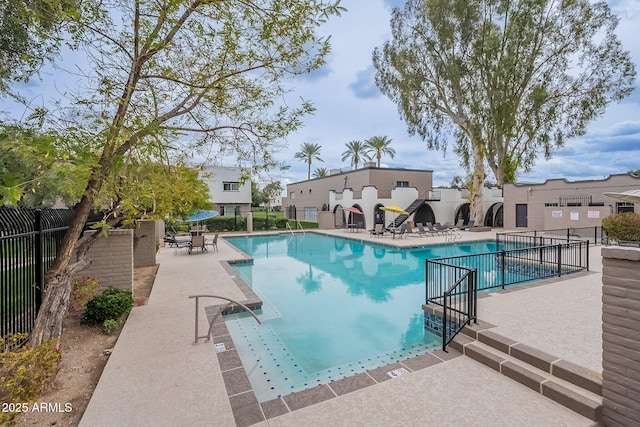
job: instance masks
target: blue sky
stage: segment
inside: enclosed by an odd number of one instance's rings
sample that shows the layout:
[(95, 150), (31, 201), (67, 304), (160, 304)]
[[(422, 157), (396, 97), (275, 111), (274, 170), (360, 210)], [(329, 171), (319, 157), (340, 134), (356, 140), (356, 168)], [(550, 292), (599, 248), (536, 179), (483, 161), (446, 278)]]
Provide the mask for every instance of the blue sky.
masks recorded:
[[(455, 175), (466, 175), (453, 151), (445, 153), (427, 150), (426, 144), (417, 137), (410, 137), (406, 130), (406, 124), (400, 120), (396, 106), (375, 86), (371, 52), (390, 38), (389, 20), (392, 6), (402, 7), (404, 0), (343, 0), (341, 4), (349, 10), (340, 17), (334, 17), (319, 30), (322, 34), (331, 36), (332, 48), (325, 66), (309, 75), (297, 78), (289, 83), (292, 90), (287, 99), (293, 104), (297, 104), (300, 97), (312, 101), (316, 109), (315, 114), (304, 118), (304, 126), (287, 139), (287, 147), (278, 154), (277, 159), (291, 167), (288, 171), (273, 175), (285, 183), (307, 179), (307, 165), (293, 158), (303, 142), (317, 143), (322, 147), (321, 156), (324, 162), (314, 162), (311, 170), (321, 167), (332, 169), (349, 167), (348, 161), (340, 161), (346, 143), (352, 140), (365, 140), (373, 136), (388, 136), (396, 153), (395, 158), (383, 157), (383, 166), (391, 167), (434, 170), (434, 186), (449, 184)], [(570, 180), (600, 179), (610, 175), (640, 168), (640, 92), (636, 91), (620, 104), (611, 104), (604, 115), (590, 125), (586, 135), (569, 141), (548, 160), (539, 158), (532, 173), (518, 176), (518, 181), (539, 182), (553, 178), (566, 178)], [(606, 0), (620, 20), (617, 32), (625, 49), (630, 51), (637, 68), (640, 73), (640, 42), (637, 38), (637, 27), (640, 22), (640, 0)], [(67, 74), (45, 70), (41, 79), (22, 86), (27, 96), (36, 104), (46, 104), (50, 98), (66, 92), (77, 84), (76, 79)], [(61, 67), (74, 72), (75, 63), (81, 63), (84, 57), (78, 52), (66, 53)], [(8, 103), (3, 103), (0, 110), (11, 108)], [(231, 167), (232, 162), (222, 163)]]
[[(391, 37), (389, 24), (391, 7), (402, 5), (402, 1), (366, 0), (343, 0), (342, 4), (349, 10), (340, 17), (333, 19), (320, 29), (322, 33), (331, 35), (333, 49), (325, 66), (311, 75), (294, 81), (293, 96), (312, 100), (317, 110), (314, 115), (305, 119), (305, 126), (288, 138), (288, 149), (280, 154), (280, 159), (292, 167), (280, 177), (287, 183), (306, 179), (306, 165), (292, 157), (304, 141), (322, 146), (321, 156), (324, 162), (313, 162), (312, 169), (323, 167), (329, 169), (349, 167), (348, 162), (340, 159), (346, 143), (352, 140), (364, 140), (377, 135), (385, 135), (393, 140), (392, 145), (396, 152), (395, 158), (383, 158), (383, 164), (389, 167), (428, 169), (434, 170), (434, 185), (448, 185), (454, 175), (466, 175), (453, 151), (445, 153), (427, 150), (426, 144), (417, 137), (409, 137), (405, 123), (400, 120), (396, 106), (376, 88), (371, 58), (374, 48), (380, 46)], [(601, 179), (611, 174), (624, 173), (632, 169), (640, 169), (640, 92), (635, 92), (619, 104), (611, 104), (603, 116), (591, 124), (585, 136), (570, 140), (547, 161), (540, 157), (532, 173), (518, 176), (518, 181), (539, 182), (552, 178), (566, 178), (570, 180)], [(624, 49), (630, 51), (637, 68), (640, 73), (640, 42), (637, 37), (637, 27), (640, 22), (640, 0), (607, 0), (613, 11), (620, 19), (617, 33), (623, 44)]]

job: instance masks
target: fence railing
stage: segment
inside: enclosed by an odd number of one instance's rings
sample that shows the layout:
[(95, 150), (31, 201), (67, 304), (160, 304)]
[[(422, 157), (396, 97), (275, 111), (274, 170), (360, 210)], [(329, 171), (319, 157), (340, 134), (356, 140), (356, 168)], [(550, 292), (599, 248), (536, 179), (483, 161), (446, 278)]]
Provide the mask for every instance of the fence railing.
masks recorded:
[(602, 226), (595, 226), (593, 227), (574, 227), (545, 230), (519, 231), (506, 233), (500, 233), (500, 235), (518, 235), (539, 237), (540, 236), (554, 237), (563, 238), (567, 240), (587, 239), (590, 243), (595, 245), (602, 244), (608, 244), (608, 237), (606, 232)]
[(432, 303), (442, 307), (441, 325), (434, 324), (429, 328), (432, 332), (440, 333), (442, 337), (442, 349), (446, 351), (446, 347), (451, 341), (462, 329), (466, 325), (472, 321), (477, 322), (477, 279), (476, 270), (460, 266), (447, 264), (436, 260), (427, 260), (426, 278), (427, 288), (426, 304)]
[(65, 210), (0, 209), (0, 336), (4, 337), (10, 334), (28, 333), (32, 330), (38, 310), (41, 304), (44, 285), (44, 274), (53, 262), (72, 217), (73, 211)]
[[(44, 275), (54, 261), (63, 239), (74, 214), (72, 209), (22, 209), (0, 208), (0, 336), (5, 337), (12, 334), (32, 332), (41, 303), (45, 285)], [(92, 211), (84, 229), (103, 218), (103, 213)]]
[[(557, 276), (589, 269), (589, 240), (570, 240), (552, 237), (527, 235), (512, 233), (502, 233), (497, 236), (497, 251), (492, 252), (434, 259), (426, 261), (426, 304), (434, 303), (443, 307), (443, 350), (458, 330), (466, 324), (464, 319), (476, 317), (476, 300), (478, 291), (496, 288), (503, 288), (507, 286)], [(474, 271), (473, 286), (461, 280), (467, 271)], [(472, 287), (474, 293), (473, 297), (466, 294)]]

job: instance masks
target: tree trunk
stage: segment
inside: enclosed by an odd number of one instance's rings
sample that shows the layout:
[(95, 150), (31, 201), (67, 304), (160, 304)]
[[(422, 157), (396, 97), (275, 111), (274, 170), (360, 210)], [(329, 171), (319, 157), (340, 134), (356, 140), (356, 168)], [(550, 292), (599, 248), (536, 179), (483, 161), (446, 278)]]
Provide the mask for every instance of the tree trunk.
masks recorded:
[(470, 191), (470, 219), (474, 220), (476, 225), (480, 226), (484, 224), (484, 215), (482, 203), (482, 191), (486, 176), (484, 168), (484, 159), (475, 147), (473, 151), (474, 163), (474, 168), (472, 181)]
[(85, 193), (80, 202), (76, 207), (72, 221), (66, 232), (61, 246), (58, 250), (56, 258), (53, 264), (46, 273), (42, 304), (38, 312), (33, 330), (30, 337), (30, 343), (33, 348), (50, 339), (55, 339), (61, 336), (64, 317), (66, 313), (70, 297), (73, 277), (75, 273), (87, 266), (86, 253), (95, 238), (85, 240), (84, 244), (79, 245), (79, 239), (90, 213), (94, 198), (88, 195), (96, 194), (101, 187), (101, 183), (94, 179), (88, 183)]

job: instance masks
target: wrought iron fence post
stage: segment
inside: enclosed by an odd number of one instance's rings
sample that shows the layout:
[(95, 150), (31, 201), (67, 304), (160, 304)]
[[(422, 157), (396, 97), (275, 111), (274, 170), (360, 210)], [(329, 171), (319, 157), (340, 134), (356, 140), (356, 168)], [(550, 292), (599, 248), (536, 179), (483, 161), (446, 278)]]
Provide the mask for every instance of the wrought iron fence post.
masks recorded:
[(506, 288), (505, 287), (506, 271), (505, 273), (506, 267), (506, 250), (503, 249), (500, 253), (501, 259), (501, 277), (502, 289)]
[(559, 243), (557, 246), (557, 260), (558, 276), (560, 277), (562, 273), (562, 269), (561, 271), (562, 265), (562, 244)]
[(42, 226), (42, 209), (35, 209), (35, 221), (34, 228), (36, 232), (34, 237), (35, 243), (35, 293), (36, 313), (38, 312), (41, 306), (44, 283), (43, 282), (43, 273), (44, 269), (42, 251), (42, 235), (43, 231)]

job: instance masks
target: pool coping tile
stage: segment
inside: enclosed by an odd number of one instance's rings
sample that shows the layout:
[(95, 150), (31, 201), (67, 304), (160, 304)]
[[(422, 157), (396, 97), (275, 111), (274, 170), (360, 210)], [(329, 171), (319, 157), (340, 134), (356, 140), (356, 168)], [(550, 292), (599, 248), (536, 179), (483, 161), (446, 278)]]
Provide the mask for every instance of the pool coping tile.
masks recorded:
[(328, 385), (324, 384), (284, 396), (282, 398), (290, 409), (292, 411), (293, 411), (318, 403), (328, 400), (332, 398), (336, 397), (335, 393), (330, 389)]
[(328, 386), (333, 390), (335, 394), (339, 396), (376, 384), (376, 381), (370, 376), (366, 373), (362, 373), (351, 376), (329, 383)]
[(286, 405), (282, 398), (278, 398), (263, 402), (260, 403), (260, 404), (265, 415), (267, 419), (274, 418), (278, 416), (283, 415), (289, 412), (289, 410)]

